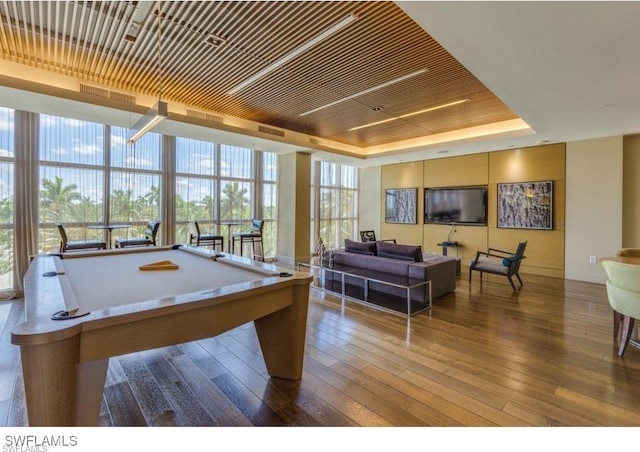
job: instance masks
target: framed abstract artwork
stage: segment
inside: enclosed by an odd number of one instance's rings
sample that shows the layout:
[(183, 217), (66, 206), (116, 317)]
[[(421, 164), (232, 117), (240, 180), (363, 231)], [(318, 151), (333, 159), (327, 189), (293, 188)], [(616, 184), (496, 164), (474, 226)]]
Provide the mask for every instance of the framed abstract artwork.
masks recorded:
[(502, 228), (512, 228), (553, 230), (553, 181), (543, 181), (541, 182), (507, 183), (499, 183), (497, 187), (498, 191), (498, 216), (497, 227)]
[(417, 224), (417, 188), (411, 188), (407, 189), (386, 189), (385, 204), (385, 223), (413, 224)]

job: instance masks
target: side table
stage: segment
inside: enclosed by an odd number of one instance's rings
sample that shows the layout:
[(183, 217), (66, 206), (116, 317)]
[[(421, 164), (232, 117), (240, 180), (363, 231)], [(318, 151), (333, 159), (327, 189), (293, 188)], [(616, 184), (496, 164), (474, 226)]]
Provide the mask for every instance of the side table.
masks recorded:
[(458, 250), (464, 246), (461, 243), (456, 241), (444, 241), (436, 245), (442, 247), (442, 252), (443, 256), (448, 256), (448, 249), (451, 248), (456, 250), (456, 273), (459, 277), (461, 273), (461, 259), (458, 254)]

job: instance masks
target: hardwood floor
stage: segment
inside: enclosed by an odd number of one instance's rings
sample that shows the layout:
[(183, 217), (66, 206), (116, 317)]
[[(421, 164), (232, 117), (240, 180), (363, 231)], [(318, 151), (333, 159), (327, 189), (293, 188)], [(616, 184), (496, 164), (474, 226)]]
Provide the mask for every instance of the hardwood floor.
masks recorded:
[[(110, 361), (100, 425), (113, 426), (484, 426), (640, 426), (640, 350), (630, 346), (623, 359), (616, 355), (616, 342), (612, 337), (612, 314), (602, 285), (523, 274), (525, 286), (514, 294), (505, 278), (486, 276), (482, 288), (475, 277), (470, 289), (463, 273), (455, 292), (434, 301), (433, 309), (408, 320), (312, 289), (311, 293), (304, 375), (299, 383), (268, 378), (252, 323), (213, 338), (119, 357)], [(10, 343), (10, 330), (23, 316), (21, 300), (0, 303), (0, 426), (26, 426), (26, 417), (18, 348)]]

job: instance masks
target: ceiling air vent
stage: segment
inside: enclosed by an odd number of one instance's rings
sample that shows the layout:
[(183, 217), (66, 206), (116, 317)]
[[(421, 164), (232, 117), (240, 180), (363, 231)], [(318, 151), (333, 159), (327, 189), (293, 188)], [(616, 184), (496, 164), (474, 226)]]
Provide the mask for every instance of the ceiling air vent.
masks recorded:
[(281, 137), (285, 137), (285, 132), (281, 130), (259, 125), (258, 130), (263, 133), (277, 136)]
[(119, 92), (112, 91), (102, 88), (88, 85), (84, 84), (80, 84), (80, 93), (86, 94), (103, 98), (130, 104), (135, 104), (136, 99), (135, 96)]
[(200, 119), (211, 122), (218, 123), (223, 123), (223, 117), (218, 116), (207, 113), (194, 110), (187, 109), (186, 112), (188, 117), (191, 117)]
[(82, 93), (105, 98), (109, 98), (109, 91), (105, 89), (92, 86), (83, 84), (80, 84), (80, 92)]
[(130, 104), (135, 104), (136, 100), (135, 96), (123, 93), (113, 91), (109, 91), (109, 99)]

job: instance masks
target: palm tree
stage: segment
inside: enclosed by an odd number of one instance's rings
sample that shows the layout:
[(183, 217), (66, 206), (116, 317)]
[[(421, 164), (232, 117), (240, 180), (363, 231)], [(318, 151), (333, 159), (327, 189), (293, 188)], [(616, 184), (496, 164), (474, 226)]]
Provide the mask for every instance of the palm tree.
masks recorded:
[(222, 191), (220, 219), (235, 219), (248, 218), (249, 214), (250, 202), (248, 197), (246, 188), (241, 188), (239, 182), (232, 182), (225, 185)]
[(153, 186), (152, 186), (147, 194), (143, 196), (145, 204), (150, 207), (153, 207), (158, 205), (160, 200), (160, 194), (159, 187)]
[(122, 190), (114, 190), (111, 195), (111, 213), (110, 217), (112, 221), (131, 221), (139, 216), (139, 214), (134, 207), (132, 201), (132, 194), (131, 190)]
[(12, 197), (8, 198), (0, 199), (0, 223), (13, 223), (14, 219), (14, 202)]
[(12, 231), (6, 230), (0, 230), (0, 275), (3, 275), (11, 271), (13, 267), (13, 235)]
[(43, 220), (51, 222), (56, 222), (66, 220), (74, 220), (73, 215), (73, 202), (81, 200), (81, 195), (77, 190), (77, 184), (64, 185), (63, 177), (57, 177), (52, 181), (46, 178), (42, 180), (42, 186), (40, 195), (41, 211), (43, 214)]
[(89, 197), (86, 196), (81, 198), (80, 202), (75, 208), (74, 220), (81, 221), (85, 223), (95, 222), (99, 221), (102, 217), (101, 205), (95, 202)]
[(198, 202), (194, 200), (185, 201), (183, 197), (178, 195), (175, 199), (176, 213), (176, 219), (191, 220), (195, 220), (199, 219), (198, 214)]
[(204, 219), (210, 219), (214, 218), (215, 206), (215, 200), (213, 196), (208, 195), (204, 197), (200, 203), (203, 210), (202, 214)]

